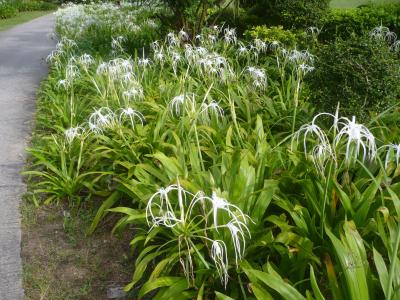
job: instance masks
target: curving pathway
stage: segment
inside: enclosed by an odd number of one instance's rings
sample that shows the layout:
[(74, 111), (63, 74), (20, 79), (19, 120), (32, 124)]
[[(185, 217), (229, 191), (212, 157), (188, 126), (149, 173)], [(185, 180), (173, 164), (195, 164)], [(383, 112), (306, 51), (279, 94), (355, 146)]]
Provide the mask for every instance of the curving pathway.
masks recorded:
[(44, 59), (54, 47), (55, 43), (50, 37), (54, 26), (54, 15), (47, 15), (0, 33), (0, 300), (18, 300), (24, 298), (22, 283), (22, 267), (20, 253), (21, 234), (19, 206), (25, 187), (19, 174), (23, 167), (25, 158), (24, 150), (31, 131), (31, 123), (35, 106), (35, 92), (40, 82), (47, 73), (47, 67)]

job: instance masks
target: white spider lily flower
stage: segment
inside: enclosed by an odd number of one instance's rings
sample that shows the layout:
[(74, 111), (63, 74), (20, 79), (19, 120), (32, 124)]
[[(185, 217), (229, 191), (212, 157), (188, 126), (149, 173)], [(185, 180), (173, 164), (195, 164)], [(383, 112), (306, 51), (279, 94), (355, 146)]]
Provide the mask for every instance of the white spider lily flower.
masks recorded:
[(317, 37), (320, 33), (321, 31), (318, 27), (312, 26), (311, 26), (306, 29), (306, 33), (312, 35), (313, 37)]
[(182, 58), (181, 54), (175, 51), (172, 51), (170, 54), (174, 64), (176, 64), (182, 60)]
[(128, 24), (127, 27), (129, 30), (136, 33), (141, 31), (141, 27), (137, 25), (132, 23), (133, 24)]
[(195, 40), (201, 42), (203, 40), (203, 36), (201, 34), (197, 34), (195, 37)]
[(211, 45), (212, 44), (216, 43), (217, 39), (218, 39), (216, 35), (210, 34), (208, 36), (208, 41)]
[(224, 115), (224, 111), (223, 110), (216, 101), (213, 100), (209, 103), (202, 103), (201, 108), (200, 114), (205, 122), (205, 123), (209, 123), (211, 118), (211, 115), (214, 115), (218, 122), (218, 119)]
[(182, 115), (180, 114), (184, 112), (188, 113), (192, 113), (195, 112), (195, 104), (194, 95), (188, 95), (183, 94), (176, 96), (170, 101), (169, 106), (171, 113), (176, 115), (177, 116)]
[(325, 144), (319, 144), (314, 147), (312, 151), (312, 158), (315, 168), (321, 173), (319, 174), (324, 174), (326, 166), (329, 161), (333, 161), (336, 162), (336, 156), (330, 144), (329, 144), (323, 143)]
[(123, 97), (127, 98), (128, 100), (133, 99), (138, 99), (138, 100), (142, 99), (144, 95), (143, 90), (143, 88), (138, 84), (133, 84), (133, 82), (131, 82), (131, 84), (132, 86), (127, 90), (122, 93)]
[(281, 55), (285, 57), (289, 61), (293, 63), (299, 64), (306, 63), (310, 64), (311, 63), (314, 61), (314, 55), (313, 55), (308, 51), (307, 50), (299, 51), (295, 49), (289, 51), (285, 49), (281, 49)]
[(133, 128), (134, 128), (137, 122), (136, 120), (138, 120), (141, 124), (143, 127), (145, 119), (142, 113), (129, 107), (128, 108), (122, 109), (119, 115), (119, 119), (121, 124), (127, 119), (129, 120), (132, 127)]
[(84, 131), (85, 130), (81, 127), (72, 127), (64, 131), (65, 137), (66, 139), (69, 144), (77, 137), (81, 136), (81, 135)]
[(65, 79), (62, 79), (57, 82), (57, 87), (60, 88), (68, 89), (70, 87), (71, 83), (69, 80)]
[(166, 38), (169, 45), (170, 46), (177, 46), (179, 43), (179, 38), (172, 32), (171, 32), (167, 34)]
[(158, 24), (153, 20), (150, 19), (146, 20), (145, 25), (146, 23), (149, 27), (153, 28), (157, 28), (158, 26)]
[(236, 30), (235, 28), (229, 28), (229, 27), (224, 29), (224, 39), (225, 43), (230, 44), (236, 44), (237, 41)]
[(302, 72), (304, 74), (306, 74), (313, 71), (315, 68), (312, 66), (310, 66), (304, 63), (303, 63), (298, 66), (298, 70)]
[(177, 72), (177, 67), (178, 63), (182, 60), (182, 56), (177, 52), (175, 51), (171, 51), (170, 54), (170, 56), (172, 60), (172, 65), (175, 76)]
[(280, 42), (278, 41), (272, 41), (269, 45), (269, 47), (271, 51), (275, 51), (280, 48)]
[(65, 72), (65, 76), (66, 80), (71, 81), (76, 77), (79, 75), (79, 70), (77, 66), (70, 62), (69, 62), (66, 67)]
[(122, 79), (125, 84), (129, 84), (135, 81), (135, 77), (133, 73), (132, 72), (129, 72), (125, 73), (122, 77)]
[(267, 43), (263, 41), (260, 39), (254, 39), (253, 43), (254, 43), (253, 49), (256, 49), (259, 53), (266, 52), (268, 48), (268, 47)]
[(89, 129), (95, 133), (100, 133), (106, 128), (108, 128), (112, 126), (115, 120), (115, 115), (111, 110), (110, 108), (106, 107), (101, 107), (93, 112), (90, 116), (88, 121), (89, 127)]
[(62, 37), (60, 41), (57, 43), (56, 48), (58, 50), (68, 50), (72, 49), (72, 48), (77, 46), (77, 45), (75, 41), (67, 38), (66, 37)]
[(253, 81), (253, 85), (256, 87), (263, 89), (265, 89), (267, 86), (267, 76), (264, 70), (250, 66), (246, 68), (247, 71), (250, 75)]
[(142, 57), (144, 58), (138, 60), (138, 65), (143, 67), (144, 68), (145, 68), (150, 65), (151, 65), (151, 61), (150, 58), (146, 58)]
[(310, 136), (315, 136), (317, 140), (319, 147), (318, 151), (323, 149), (327, 149), (330, 147), (330, 143), (328, 138), (324, 131), (317, 125), (315, 123), (317, 117), (315, 117), (311, 123), (302, 125), (297, 132), (296, 131), (293, 137), (293, 140), (296, 140), (298, 144), (301, 135), (303, 135), (303, 147), (305, 155), (307, 155), (307, 137)]
[(183, 29), (179, 31), (178, 36), (179, 37), (181, 41), (187, 41), (189, 40), (189, 36), (187, 32), (186, 33)]
[(116, 37), (112, 37), (112, 39), (111, 46), (113, 50), (123, 50), (123, 46), (122, 45), (123, 43), (126, 39), (122, 36), (118, 36)]
[(346, 141), (346, 151), (345, 158), (348, 163), (351, 157), (352, 149), (351, 145), (355, 144), (355, 157), (358, 157), (361, 151), (363, 152), (363, 162), (367, 158), (371, 161), (375, 159), (377, 152), (374, 135), (370, 132), (368, 128), (363, 125), (356, 122), (355, 116), (353, 116), (351, 121), (350, 119), (343, 117), (339, 119), (345, 122), (339, 122), (342, 126), (335, 139), (334, 143), (337, 147), (341, 142), (344, 138)]
[(155, 51), (153, 56), (155, 61), (157, 61), (161, 63), (163, 63), (165, 60), (165, 55), (162, 49), (158, 49), (160, 50)]
[(184, 53), (187, 60), (190, 61), (196, 58), (196, 53), (193, 47), (189, 44), (185, 44), (184, 47), (185, 48)]
[(108, 63), (104, 62), (103, 62), (99, 64), (97, 68), (96, 73), (97, 75), (104, 74), (107, 72), (108, 68)]
[(64, 54), (64, 51), (60, 50), (54, 50), (46, 57), (46, 61), (48, 62), (52, 62), (58, 59), (59, 59), (60, 56)]
[(244, 55), (248, 53), (249, 51), (249, 50), (245, 45), (241, 44), (238, 49), (237, 51), (239, 55)]
[(160, 48), (160, 44), (158, 43), (161, 43), (157, 40), (155, 41), (153, 41), (150, 45), (151, 49), (154, 51), (158, 51)]
[[(156, 193), (152, 195), (147, 204), (146, 209), (146, 219), (149, 226), (153, 227), (164, 226), (172, 228), (173, 227), (184, 222), (186, 213), (184, 209), (187, 201), (187, 197), (193, 197), (194, 195), (181, 187), (179, 183), (177, 184), (171, 185), (165, 188), (160, 188)], [(171, 201), (169, 195), (172, 192), (176, 192), (178, 197), (178, 208)], [(175, 213), (175, 209), (178, 209), (181, 214), (178, 218)]]
[(396, 52), (399, 52), (400, 48), (400, 40), (399, 40), (397, 41), (396, 41), (392, 44), (390, 48), (392, 48), (390, 49)]
[(400, 144), (388, 144), (390, 145), (385, 145), (379, 148), (378, 151), (382, 149), (388, 148), (387, 149), (385, 159), (385, 168), (387, 168), (388, 164), (389, 164), (391, 155), (394, 153), (396, 165), (399, 166), (400, 160)]
[(228, 263), (227, 248), (225, 242), (221, 240), (216, 240), (212, 242), (211, 251), (211, 257), (213, 260), (215, 264), (217, 271), (222, 283), (226, 289), (226, 287), (228, 282)]
[(239, 261), (243, 258), (246, 245), (245, 240), (246, 240), (245, 235), (247, 234), (250, 238), (251, 236), (250, 232), (247, 226), (243, 222), (237, 221), (231, 221), (225, 225), (229, 229), (234, 247), (235, 257), (236, 266), (238, 267), (239, 265)]
[(87, 69), (90, 65), (94, 63), (94, 60), (92, 56), (88, 54), (82, 54), (78, 59), (78, 63), (82, 65), (83, 66), (86, 71)]
[(228, 213), (229, 217), (230, 217), (236, 222), (239, 220), (237, 214), (238, 214), (241, 219), (245, 222), (247, 217), (240, 209), (239, 207), (230, 203), (225, 199), (218, 196), (217, 196), (216, 192), (212, 192), (212, 197), (203, 197), (203, 199), (210, 201), (212, 205), (213, 216), (214, 226), (217, 230), (218, 232), (218, 210), (222, 210)]
[(392, 43), (396, 41), (397, 37), (398, 36), (387, 27), (381, 25), (374, 28), (370, 33), (370, 37), (376, 39), (380, 40), (384, 40), (390, 43)]

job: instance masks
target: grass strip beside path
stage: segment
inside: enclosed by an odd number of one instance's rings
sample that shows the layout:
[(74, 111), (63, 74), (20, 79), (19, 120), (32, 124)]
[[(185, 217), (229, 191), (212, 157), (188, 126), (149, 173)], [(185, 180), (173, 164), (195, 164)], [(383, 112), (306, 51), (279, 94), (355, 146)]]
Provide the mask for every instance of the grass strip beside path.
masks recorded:
[(52, 11), (30, 11), (28, 12), (21, 12), (16, 16), (11, 18), (5, 19), (0, 19), (0, 31), (3, 31), (8, 29), (19, 24), (24, 23), (39, 17), (45, 15), (52, 13)]
[(352, 8), (356, 7), (360, 5), (363, 5), (371, 3), (376, 4), (398, 3), (400, 2), (400, 0), (332, 0), (330, 6), (333, 8)]

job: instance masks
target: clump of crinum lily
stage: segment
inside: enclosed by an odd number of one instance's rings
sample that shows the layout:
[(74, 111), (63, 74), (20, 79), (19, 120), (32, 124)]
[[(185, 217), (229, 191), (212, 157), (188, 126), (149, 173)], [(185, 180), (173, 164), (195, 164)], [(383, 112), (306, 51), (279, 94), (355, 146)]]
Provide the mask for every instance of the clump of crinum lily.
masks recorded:
[[(146, 209), (146, 216), (147, 222), (150, 227), (149, 235), (158, 229), (166, 232), (158, 232), (157, 235), (169, 235), (170, 237), (165, 244), (159, 245), (156, 251), (164, 248), (168, 243), (178, 250), (178, 259), (186, 278), (194, 280), (194, 270), (200, 268), (209, 269), (211, 263), (215, 267), (222, 284), (226, 287), (229, 279), (228, 268), (232, 265), (237, 267), (244, 254), (246, 246), (246, 238), (251, 237), (247, 224), (250, 218), (243, 213), (240, 208), (221, 197), (214, 191), (211, 196), (207, 196), (204, 192), (200, 191), (194, 194), (182, 188), (179, 183), (158, 190), (149, 200)], [(193, 259), (194, 255), (198, 259)]]

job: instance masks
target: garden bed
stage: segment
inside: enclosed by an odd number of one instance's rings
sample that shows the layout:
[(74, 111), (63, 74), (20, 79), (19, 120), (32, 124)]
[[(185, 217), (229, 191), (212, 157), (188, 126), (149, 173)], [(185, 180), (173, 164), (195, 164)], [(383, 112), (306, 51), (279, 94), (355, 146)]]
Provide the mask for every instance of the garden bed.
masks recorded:
[[(124, 3), (120, 6), (109, 4), (67, 5), (57, 12), (56, 31), (59, 38), (57, 49), (49, 55), (50, 74), (40, 90), (36, 120), (35, 138), (30, 149), (33, 163), (25, 175), (35, 181), (30, 200), (37, 204), (63, 203), (64, 210), (78, 210), (88, 222), (81, 228), (93, 236), (78, 241), (77, 252), (101, 245), (104, 224), (114, 224), (113, 233), (122, 233), (128, 239), (133, 255), (126, 291), (135, 291), (135, 296), (159, 299), (369, 299), (400, 297), (400, 265), (398, 256), (400, 247), (400, 184), (399, 107), (397, 81), (399, 68), (384, 67), (384, 62), (398, 63), (400, 45), (394, 32), (382, 23), (370, 29), (364, 11), (382, 11), (375, 7), (355, 11), (353, 34), (360, 34), (357, 39), (337, 31), (331, 40), (319, 37), (325, 33), (316, 27), (292, 29), (286, 27), (301, 26), (301, 19), (287, 20), (289, 25), (252, 31), (253, 38), (239, 36), (234, 28), (226, 26), (203, 26), (203, 15), (209, 12), (207, 5), (184, 10), (165, 0), (165, 5), (138, 6)], [(55, 209), (59, 227), (62, 216), (65, 232), (60, 236), (77, 241), (77, 231), (68, 235), (68, 218)], [(168, 24), (188, 27), (167, 33), (164, 20), (170, 20)], [(378, 66), (368, 64), (371, 53), (382, 61)], [(286, 1), (280, 14), (285, 15), (291, 1)], [(318, 2), (318, 14), (328, 9)], [(272, 34), (283, 40), (270, 40)], [(118, 280), (124, 281), (125, 272)]]

